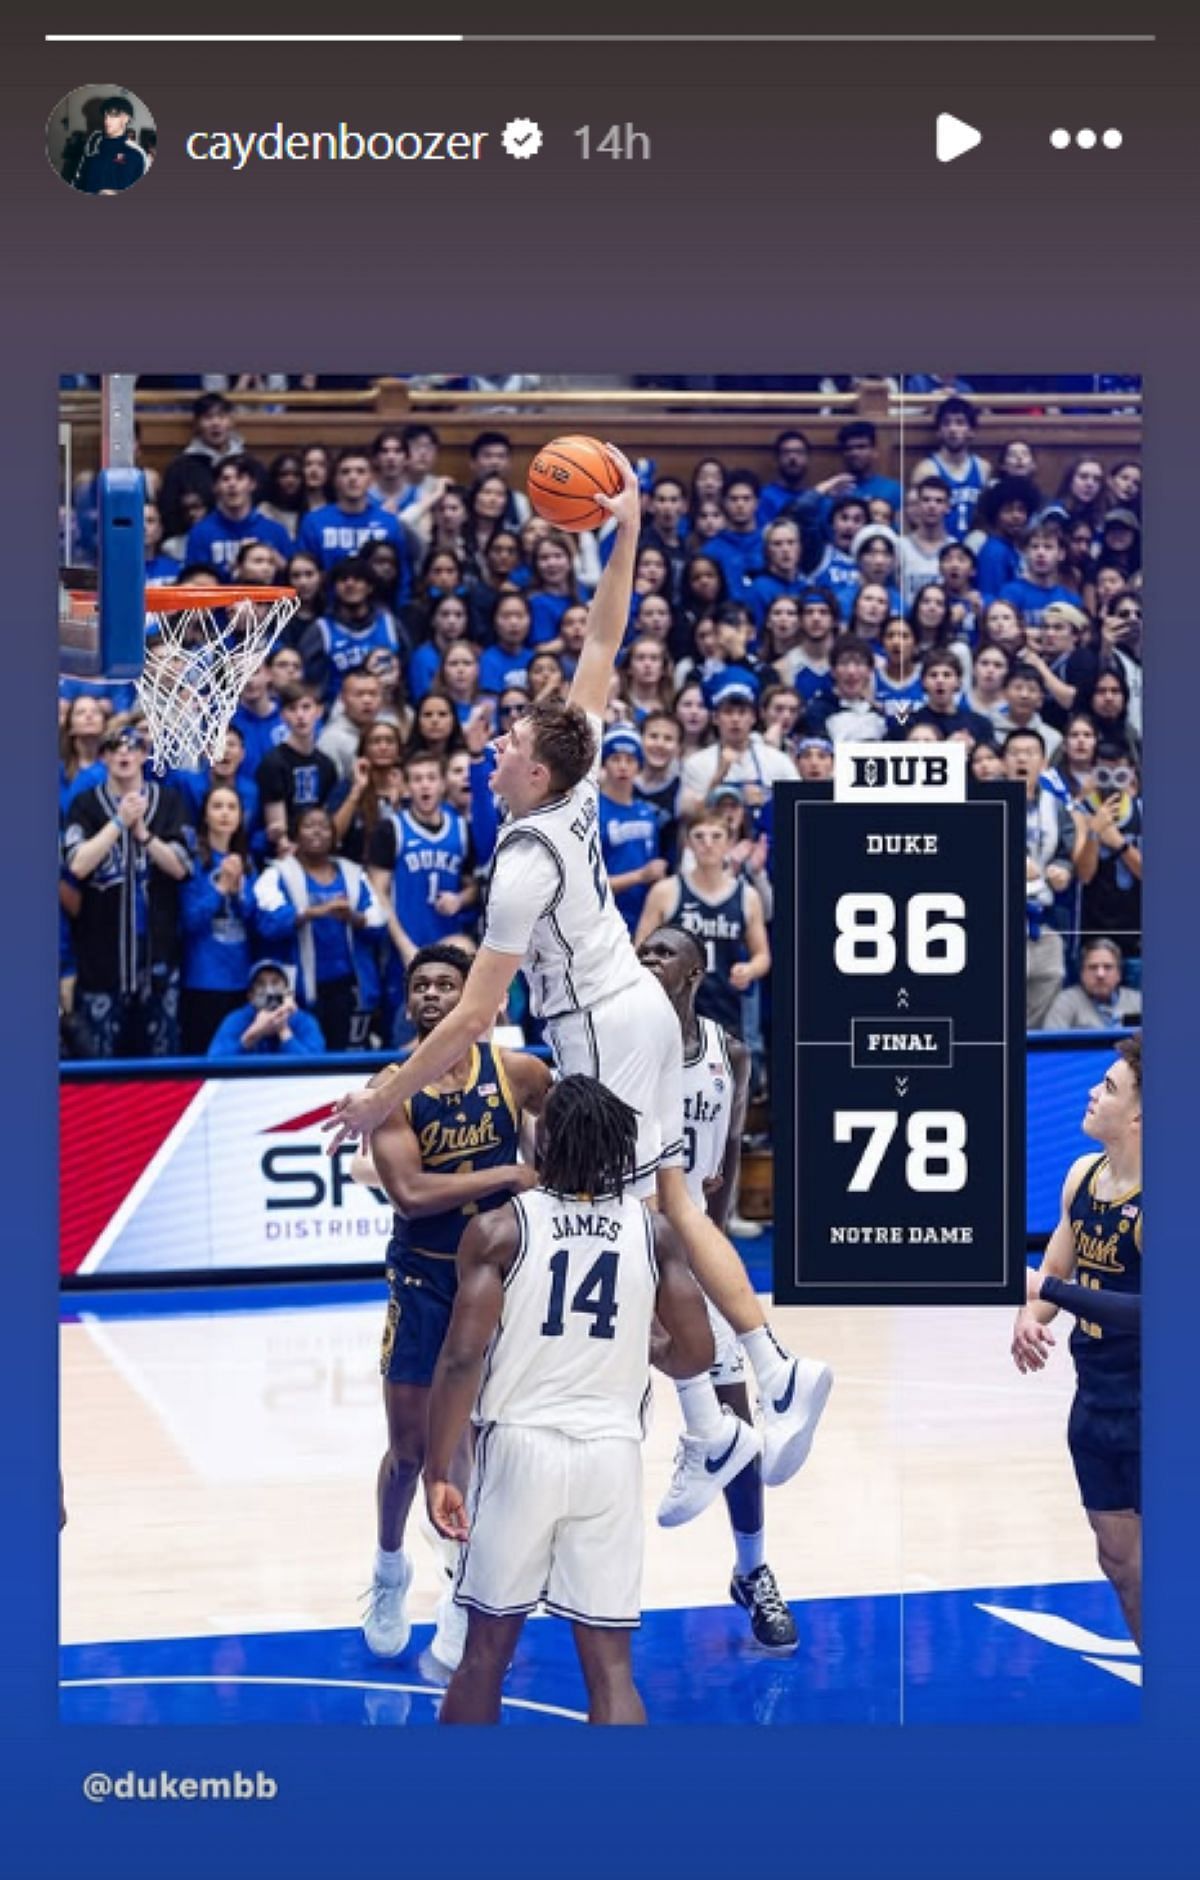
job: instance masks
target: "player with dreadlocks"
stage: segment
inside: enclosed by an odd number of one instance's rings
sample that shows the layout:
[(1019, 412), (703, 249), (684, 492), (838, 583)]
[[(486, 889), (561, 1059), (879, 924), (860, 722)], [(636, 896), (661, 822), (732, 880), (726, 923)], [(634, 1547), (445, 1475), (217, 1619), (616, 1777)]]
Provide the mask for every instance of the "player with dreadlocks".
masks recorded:
[[(571, 1622), (593, 1723), (643, 1723), (646, 1715), (631, 1676), (630, 1631), (639, 1624), (643, 1533), (641, 1447), (650, 1388), (648, 1354), (655, 1315), (666, 1337), (656, 1341), (656, 1362), (673, 1377), (693, 1377), (713, 1362), (714, 1346), (703, 1301), (674, 1228), (630, 1193), (636, 1166), (638, 1115), (593, 1078), (571, 1074), (554, 1087), (546, 1101), (537, 1142), (538, 1187), (471, 1221), (459, 1246), (457, 1295), (430, 1394), (425, 1481), (429, 1512), (441, 1534), (464, 1543), (455, 1597), (469, 1611), (466, 1648), (441, 1709), (443, 1723), (498, 1722), (501, 1686), (527, 1614), (539, 1605)], [(451, 1457), (469, 1417), (476, 1427), (475, 1462), (466, 1505), (451, 1479)]]
[[(636, 1141), (636, 1113), (595, 1080), (578, 1074), (564, 1079), (552, 1090), (554, 1126), (548, 1114), (537, 1147), (539, 1186), (564, 1194), (622, 1195), (631, 1182)], [(629, 1134), (631, 1123), (635, 1137), (631, 1144)]]

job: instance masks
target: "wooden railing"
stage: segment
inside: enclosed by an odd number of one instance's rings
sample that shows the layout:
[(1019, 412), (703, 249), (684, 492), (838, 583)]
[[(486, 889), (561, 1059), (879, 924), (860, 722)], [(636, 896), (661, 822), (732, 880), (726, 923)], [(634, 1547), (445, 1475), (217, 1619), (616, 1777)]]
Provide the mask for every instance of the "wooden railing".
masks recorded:
[[(688, 476), (697, 459), (710, 453), (769, 478), (773, 473), (773, 439), (788, 422), (797, 423), (811, 440), (813, 482), (840, 468), (836, 433), (851, 417), (867, 418), (879, 428), (881, 470), (899, 471), (901, 431), (908, 465), (933, 444), (933, 413), (944, 394), (895, 394), (884, 380), (866, 379), (851, 392), (783, 391), (776, 392), (574, 387), (558, 384), (522, 392), (455, 391), (382, 376), (367, 388), (346, 390), (241, 391), (229, 394), (246, 447), (265, 460), (317, 440), (330, 447), (368, 443), (380, 429), (427, 417), (442, 440), (440, 464), (446, 473), (465, 482), (469, 469), (467, 446), (479, 429), (501, 429), (513, 439), (517, 475), (547, 436), (575, 429), (599, 432), (635, 455), (651, 457), (661, 472)], [(1018, 433), (1035, 448), (1043, 488), (1053, 490), (1069, 461), (1088, 451), (1108, 462), (1140, 452), (1142, 395), (1132, 392), (1062, 394), (1005, 392), (971, 395), (980, 416), (976, 447), (984, 456)], [(192, 392), (158, 388), (137, 390), (136, 403), (143, 462), (160, 469), (189, 441)], [(75, 469), (93, 469), (99, 460), (100, 398), (97, 392), (71, 390), (61, 396), (61, 414), (71, 429)]]

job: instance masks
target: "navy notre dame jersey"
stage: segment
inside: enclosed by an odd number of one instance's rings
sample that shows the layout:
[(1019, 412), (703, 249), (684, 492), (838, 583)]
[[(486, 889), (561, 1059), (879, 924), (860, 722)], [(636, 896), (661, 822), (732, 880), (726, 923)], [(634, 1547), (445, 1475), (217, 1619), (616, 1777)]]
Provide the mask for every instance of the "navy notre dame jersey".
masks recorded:
[[(1141, 1293), (1142, 1227), (1142, 1197), (1140, 1187), (1111, 1200), (1098, 1200), (1094, 1191), (1107, 1168), (1107, 1156), (1099, 1155), (1080, 1183), (1068, 1212), (1077, 1262), (1076, 1283), (1103, 1292)], [(1080, 1316), (1070, 1338), (1070, 1347), (1077, 1370), (1080, 1397), (1096, 1408), (1133, 1408), (1139, 1401), (1140, 1337), (1137, 1331), (1098, 1326)]]
[[(498, 1053), (488, 1043), (474, 1046), (464, 1089), (445, 1093), (425, 1087), (405, 1103), (405, 1110), (419, 1146), (423, 1171), (466, 1173), (493, 1166), (509, 1166), (517, 1160), (519, 1114)], [(470, 1217), (508, 1201), (511, 1191), (503, 1189), (487, 1199), (442, 1213), (408, 1221), (397, 1212), (387, 1257), (390, 1264), (416, 1265), (417, 1270), (429, 1275), (428, 1261), (442, 1263), (434, 1276), (444, 1288), (454, 1288), (454, 1258)]]

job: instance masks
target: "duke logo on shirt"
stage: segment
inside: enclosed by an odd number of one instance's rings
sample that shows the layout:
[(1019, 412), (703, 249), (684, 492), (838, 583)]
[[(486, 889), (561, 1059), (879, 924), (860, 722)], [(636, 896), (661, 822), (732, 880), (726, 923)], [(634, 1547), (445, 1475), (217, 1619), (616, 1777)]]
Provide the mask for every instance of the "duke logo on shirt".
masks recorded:
[(293, 806), (296, 808), (319, 803), (320, 770), (315, 765), (296, 767), (293, 772)]

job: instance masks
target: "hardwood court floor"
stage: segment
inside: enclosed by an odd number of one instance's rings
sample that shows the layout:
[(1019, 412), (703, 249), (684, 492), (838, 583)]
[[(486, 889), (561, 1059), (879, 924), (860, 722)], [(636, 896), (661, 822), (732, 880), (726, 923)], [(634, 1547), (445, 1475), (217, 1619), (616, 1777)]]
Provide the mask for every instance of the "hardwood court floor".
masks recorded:
[[(268, 1304), (163, 1311), (164, 1300), (143, 1297), (128, 1316), (83, 1317), (62, 1327), (62, 1452), (71, 1520), (63, 1544), (61, 1628), (64, 1643), (354, 1627), (373, 1556), (373, 1485), (384, 1434), (376, 1363), (382, 1288), (272, 1289)], [(767, 1552), (786, 1598), (799, 1601), (1089, 1581), (1099, 1578), (1064, 1441), (1072, 1371), (1063, 1343), (1041, 1377), (1020, 1378), (1007, 1355), (1011, 1313), (1002, 1310), (787, 1309), (775, 1321), (793, 1348), (830, 1360), (838, 1379), (809, 1464), (791, 1484), (767, 1495)], [(661, 1531), (652, 1514), (666, 1485), (679, 1424), (672, 1388), (658, 1377), (653, 1427), (646, 1448), (647, 1549), (644, 1600), (648, 1610), (719, 1606), (726, 1600), (732, 1552), (722, 1503), (685, 1529)], [(430, 1619), (439, 1587), (431, 1551), (414, 1535), (413, 1619)]]

